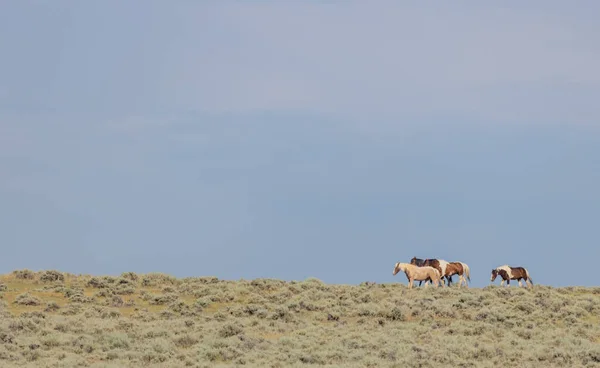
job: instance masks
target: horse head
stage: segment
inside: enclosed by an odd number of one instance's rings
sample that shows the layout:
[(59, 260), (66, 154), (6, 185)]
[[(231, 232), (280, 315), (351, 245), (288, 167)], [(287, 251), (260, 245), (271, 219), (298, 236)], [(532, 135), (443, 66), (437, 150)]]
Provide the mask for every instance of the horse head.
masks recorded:
[(493, 282), (494, 282), (494, 281), (498, 275), (498, 271), (497, 269), (493, 269), (491, 273), (491, 277), (490, 281)]

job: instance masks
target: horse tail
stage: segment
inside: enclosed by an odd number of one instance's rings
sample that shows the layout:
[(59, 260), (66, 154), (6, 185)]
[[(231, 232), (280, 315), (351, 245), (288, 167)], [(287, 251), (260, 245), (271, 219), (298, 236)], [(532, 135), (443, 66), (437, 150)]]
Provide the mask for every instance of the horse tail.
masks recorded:
[(471, 281), (470, 276), (470, 269), (468, 265), (466, 263), (460, 262), (463, 267), (464, 271), (464, 273), (466, 277), (469, 282)]
[(527, 269), (525, 269), (525, 270), (527, 277), (533, 286), (533, 284), (534, 284), (532, 279)]

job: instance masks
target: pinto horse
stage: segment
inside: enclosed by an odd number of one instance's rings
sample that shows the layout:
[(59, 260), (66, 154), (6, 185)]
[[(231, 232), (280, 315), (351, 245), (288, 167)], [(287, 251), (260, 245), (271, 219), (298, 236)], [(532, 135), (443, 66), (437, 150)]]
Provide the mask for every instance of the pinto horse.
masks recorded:
[[(440, 272), (435, 268), (429, 266), (425, 266), (421, 267), (411, 264), (405, 263), (396, 263), (393, 272), (394, 277), (398, 272), (403, 271), (406, 275), (409, 281), (409, 289), (413, 287), (414, 280), (420, 281), (427, 280), (431, 280), (436, 288), (441, 280)], [(428, 283), (424, 284), (427, 288)]]
[[(444, 278), (445, 276), (448, 281), (448, 277), (446, 277), (446, 269), (449, 263), (447, 261), (438, 259), (426, 259), (424, 260), (414, 257), (411, 260), (410, 264), (415, 265), (419, 267), (423, 267), (428, 266), (437, 269), (440, 274), (441, 278), (441, 282), (445, 287)], [(426, 286), (429, 280), (422, 280), (426, 282)], [(419, 286), (420, 286), (422, 281), (420, 281)], [(450, 278), (449, 282), (452, 280)]]
[(528, 272), (526, 268), (520, 267), (514, 267), (506, 265), (503, 265), (492, 270), (491, 277), (491, 282), (495, 282), (494, 281), (499, 274), (502, 279), (501, 286), (503, 286), (505, 280), (508, 288), (510, 285), (510, 280), (517, 280), (521, 288), (523, 286), (521, 280), (523, 279), (528, 287), (533, 286), (533, 281)]
[(467, 281), (471, 282), (470, 281), (470, 270), (469, 266), (465, 263), (461, 262), (450, 262), (446, 268), (446, 274), (444, 275), (448, 280), (448, 285), (450, 285), (452, 281), (452, 275), (459, 275), (459, 282), (458, 286), (461, 287), (462, 282), (468, 287)]

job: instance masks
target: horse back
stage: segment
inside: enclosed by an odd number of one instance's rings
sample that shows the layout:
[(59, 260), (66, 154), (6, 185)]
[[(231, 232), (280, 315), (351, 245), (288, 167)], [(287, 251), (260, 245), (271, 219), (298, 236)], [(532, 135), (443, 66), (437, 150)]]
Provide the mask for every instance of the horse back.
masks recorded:
[[(417, 266), (421, 267), (425, 265), (425, 260), (419, 258), (413, 257), (413, 259), (411, 259), (411, 264), (413, 264)], [(414, 264), (413, 262), (414, 260)]]
[(527, 278), (527, 271), (522, 267), (511, 267), (511, 271), (514, 278)]
[(448, 268), (451, 272), (455, 272), (459, 274), (461, 274), (465, 271), (464, 270), (462, 263), (458, 262), (449, 262), (448, 267)]
[(428, 259), (424, 261), (424, 266), (429, 266), (438, 269), (439, 272), (440, 262), (436, 259)]

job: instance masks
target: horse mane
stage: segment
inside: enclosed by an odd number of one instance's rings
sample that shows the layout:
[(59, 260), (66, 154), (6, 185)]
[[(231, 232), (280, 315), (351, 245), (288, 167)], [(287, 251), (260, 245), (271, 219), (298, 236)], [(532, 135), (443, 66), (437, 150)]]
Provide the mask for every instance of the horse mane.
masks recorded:
[(503, 270), (506, 271), (509, 276), (513, 276), (512, 275), (511, 267), (508, 265), (503, 265), (496, 268), (497, 271)]

